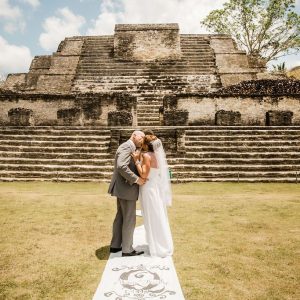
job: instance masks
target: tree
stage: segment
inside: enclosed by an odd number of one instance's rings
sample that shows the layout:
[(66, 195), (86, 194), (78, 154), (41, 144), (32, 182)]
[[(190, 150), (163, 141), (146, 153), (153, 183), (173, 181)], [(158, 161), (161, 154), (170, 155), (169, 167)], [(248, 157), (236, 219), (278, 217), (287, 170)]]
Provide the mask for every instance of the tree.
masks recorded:
[(228, 34), (232, 36), (240, 48), (246, 50), (247, 54), (261, 59), (266, 63), (270, 61), (289, 54), (294, 54), (300, 51), (300, 16), (295, 11), (295, 0), (231, 0), (224, 4), (222, 9), (214, 10), (201, 22), (208, 30), (217, 33)]

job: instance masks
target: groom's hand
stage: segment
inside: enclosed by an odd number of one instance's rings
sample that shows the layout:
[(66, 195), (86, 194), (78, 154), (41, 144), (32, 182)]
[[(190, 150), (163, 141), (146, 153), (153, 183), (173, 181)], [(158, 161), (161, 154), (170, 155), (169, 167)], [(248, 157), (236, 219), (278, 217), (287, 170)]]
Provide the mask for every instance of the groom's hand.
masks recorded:
[(135, 182), (139, 185), (141, 185), (145, 184), (146, 180), (147, 179), (144, 179), (140, 177), (139, 177), (137, 182)]

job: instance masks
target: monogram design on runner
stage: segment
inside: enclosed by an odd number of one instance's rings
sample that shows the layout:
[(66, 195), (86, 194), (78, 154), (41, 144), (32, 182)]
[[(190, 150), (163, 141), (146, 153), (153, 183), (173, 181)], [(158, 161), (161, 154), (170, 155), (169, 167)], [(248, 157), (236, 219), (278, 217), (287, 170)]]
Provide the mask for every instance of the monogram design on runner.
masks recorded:
[(123, 271), (119, 276), (118, 284), (114, 290), (104, 293), (106, 297), (117, 300), (122, 300), (125, 296), (127, 300), (128, 299), (137, 299), (141, 300), (146, 299), (165, 299), (169, 296), (172, 296), (176, 294), (176, 291), (168, 290), (166, 282), (160, 278), (159, 271), (164, 271), (162, 272), (170, 271), (169, 267), (158, 265), (154, 265), (150, 267), (141, 264), (137, 266), (122, 266), (117, 268), (113, 268), (112, 271), (118, 272)]

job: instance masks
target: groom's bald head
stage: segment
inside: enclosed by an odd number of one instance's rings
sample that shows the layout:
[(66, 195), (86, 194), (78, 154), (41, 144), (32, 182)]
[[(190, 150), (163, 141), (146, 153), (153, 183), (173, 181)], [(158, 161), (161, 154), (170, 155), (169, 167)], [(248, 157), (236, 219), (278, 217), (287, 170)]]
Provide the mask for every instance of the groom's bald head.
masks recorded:
[(136, 147), (140, 147), (142, 144), (145, 136), (144, 132), (140, 131), (141, 130), (137, 130), (133, 132), (130, 139), (133, 141), (136, 146)]

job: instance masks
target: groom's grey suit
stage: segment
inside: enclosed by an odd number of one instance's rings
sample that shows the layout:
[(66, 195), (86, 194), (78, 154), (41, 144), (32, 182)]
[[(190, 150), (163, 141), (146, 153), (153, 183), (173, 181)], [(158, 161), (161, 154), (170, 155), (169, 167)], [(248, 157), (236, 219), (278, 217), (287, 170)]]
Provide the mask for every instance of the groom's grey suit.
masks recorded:
[(139, 193), (139, 187), (136, 183), (139, 177), (137, 169), (131, 156), (131, 153), (136, 150), (133, 141), (129, 140), (119, 146), (115, 155), (114, 170), (108, 192), (113, 196), (117, 196), (117, 213), (113, 225), (113, 236), (111, 242), (111, 248), (122, 248), (122, 253), (129, 253), (133, 251), (132, 245), (133, 243), (133, 234), (136, 223), (136, 203)]

